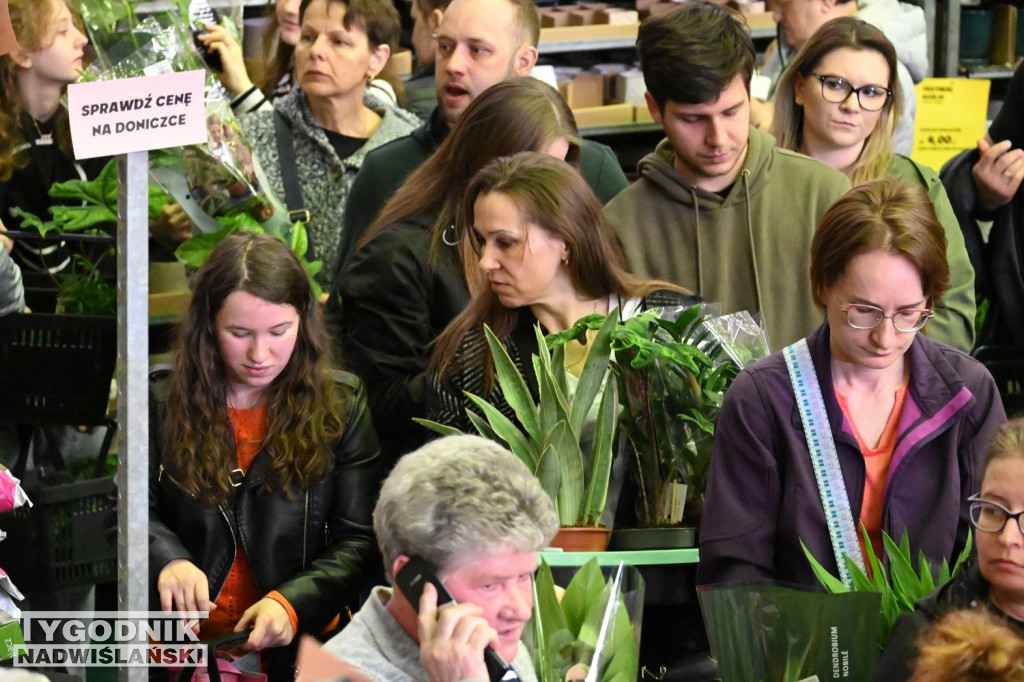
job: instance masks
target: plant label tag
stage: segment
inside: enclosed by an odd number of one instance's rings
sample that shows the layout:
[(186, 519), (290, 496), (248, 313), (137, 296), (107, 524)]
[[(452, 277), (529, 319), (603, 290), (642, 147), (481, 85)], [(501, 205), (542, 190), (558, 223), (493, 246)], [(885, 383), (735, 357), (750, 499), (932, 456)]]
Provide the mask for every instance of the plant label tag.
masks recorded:
[(207, 135), (204, 95), (205, 69), (68, 85), (68, 107), (73, 149), (77, 159), (206, 143)]
[(684, 483), (674, 482), (669, 484), (664, 499), (664, 507), (662, 517), (666, 519), (672, 524), (679, 524), (682, 520), (688, 486)]

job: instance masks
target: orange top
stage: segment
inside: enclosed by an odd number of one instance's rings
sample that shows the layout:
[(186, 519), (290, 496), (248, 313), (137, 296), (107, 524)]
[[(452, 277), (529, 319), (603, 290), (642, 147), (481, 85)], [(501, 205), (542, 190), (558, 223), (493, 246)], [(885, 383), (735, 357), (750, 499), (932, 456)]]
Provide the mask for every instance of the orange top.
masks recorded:
[[(875, 557), (882, 557), (884, 550), (881, 534), (885, 487), (888, 471), (898, 432), (898, 427), (907, 391), (907, 384), (903, 384), (896, 392), (894, 406), (876, 446), (871, 448), (862, 438), (850, 416), (847, 400), (841, 393), (836, 393), (837, 399), (844, 414), (853, 427), (854, 433), (865, 461), (865, 486), (860, 515), (860, 524), (867, 528)], [(870, 570), (862, 536), (860, 541), (866, 564)]]
[[(237, 538), (235, 558), (220, 592), (216, 599), (217, 608), (210, 613), (210, 617), (202, 624), (199, 635), (203, 640), (232, 632), (245, 610), (257, 602), (261, 597), (255, 586), (241, 540)], [(266, 419), (267, 411), (265, 406), (246, 409), (228, 408), (228, 414), (234, 432), (238, 469), (247, 472), (265, 437), (267, 428)]]

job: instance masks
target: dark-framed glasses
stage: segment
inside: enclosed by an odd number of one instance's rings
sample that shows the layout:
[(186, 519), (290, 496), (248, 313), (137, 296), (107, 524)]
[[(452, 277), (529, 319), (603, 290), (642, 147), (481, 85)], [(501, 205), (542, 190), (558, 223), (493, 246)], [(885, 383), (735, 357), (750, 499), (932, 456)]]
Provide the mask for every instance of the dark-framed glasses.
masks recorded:
[(856, 88), (848, 81), (842, 77), (831, 75), (822, 75), (813, 73), (810, 75), (820, 81), (823, 99), (831, 103), (842, 103), (847, 101), (852, 94), (856, 94), (859, 105), (865, 111), (877, 111), (883, 108), (892, 95), (892, 90), (879, 85), (866, 85)]
[(1013, 513), (1001, 504), (993, 501), (986, 500), (977, 495), (973, 495), (968, 500), (972, 525), (980, 531), (988, 533), (998, 533), (1002, 532), (1008, 520), (1013, 519), (1016, 523), (1020, 532), (1024, 535), (1024, 511)]
[(890, 319), (897, 331), (907, 333), (917, 331), (923, 328), (934, 315), (933, 311), (929, 309), (906, 309), (898, 310), (891, 315), (885, 315), (882, 309), (872, 305), (864, 304), (841, 304), (841, 310), (846, 314), (847, 324), (856, 329), (871, 329), (877, 326), (885, 319)]

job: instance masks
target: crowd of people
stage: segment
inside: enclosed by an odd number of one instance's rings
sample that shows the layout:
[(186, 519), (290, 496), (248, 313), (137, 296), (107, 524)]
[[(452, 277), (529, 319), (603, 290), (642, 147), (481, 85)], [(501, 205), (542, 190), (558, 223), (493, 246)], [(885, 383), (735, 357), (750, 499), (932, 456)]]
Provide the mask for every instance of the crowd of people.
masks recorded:
[[(300, 196), (320, 273), (321, 299), (298, 257), (276, 237), (242, 232), (224, 239), (197, 272), (169, 365), (151, 373), (150, 580), (154, 609), (208, 611), (201, 637), (245, 630), (272, 679), (291, 679), (299, 634), (316, 635), (362, 675), (392, 681), (487, 679), (484, 649), (490, 646), (525, 682), (537, 678), (520, 639), (530, 617), (536, 556), (556, 532), (557, 516), (534, 474), (500, 445), (471, 435), (434, 440), (416, 416), (470, 432), (467, 392), (486, 397), (511, 423), (518, 417), (498, 390), (483, 328), (492, 329), (537, 398), (535, 325), (553, 334), (594, 313), (626, 319), (646, 309), (707, 302), (761, 316), (772, 354), (742, 370), (726, 394), (718, 422), (699, 539), (698, 584), (771, 579), (818, 589), (801, 543), (831, 572), (842, 573), (842, 546), (858, 558), (883, 555), (883, 531), (935, 564), (958, 557), (974, 531), (976, 559), (898, 624), (877, 668), (879, 679), (930, 679), (982, 646), (1019, 661), (1024, 618), (1024, 425), (1006, 418), (996, 381), (970, 353), (979, 339), (1024, 345), (1024, 276), (1013, 260), (1024, 166), (1024, 70), (1019, 68), (989, 134), (940, 173), (910, 159), (915, 83), (923, 76), (918, 12), (890, 0), (775, 0), (780, 39), (761, 66), (743, 16), (720, 5), (691, 2), (643, 20), (636, 39), (648, 110), (665, 135), (628, 181), (611, 148), (582, 138), (571, 109), (557, 90), (529, 76), (538, 59), (539, 17), (532, 0), (410, 0), (417, 68), (411, 79), (391, 88), (387, 66), (399, 38), (399, 15), (391, 0), (279, 0), (273, 5), (258, 85), (250, 77), (239, 44), (224, 27), (209, 23), (199, 40), (222, 60), (221, 80), (274, 194)], [(0, 63), (0, 314), (26, 311), (24, 286), (68, 268), (72, 253), (63, 241), (26, 238), (18, 208), (46, 216), (53, 182), (95, 176), (106, 160), (75, 161), (62, 97), (81, 72), (88, 39), (66, 0), (8, 0), (19, 47)], [(458, 605), (439, 607), (433, 585), (413, 600), (395, 582), (405, 565), (423, 559), (433, 567)], [(173, 246), (196, 228), (173, 202), (149, 226), (154, 240)], [(566, 381), (572, 386), (588, 355), (588, 341), (566, 346)], [(975, 235), (977, 219), (994, 220), (988, 244)], [(986, 296), (988, 319), (976, 329), (979, 296)], [(999, 679), (1021, 679), (1010, 664)]]

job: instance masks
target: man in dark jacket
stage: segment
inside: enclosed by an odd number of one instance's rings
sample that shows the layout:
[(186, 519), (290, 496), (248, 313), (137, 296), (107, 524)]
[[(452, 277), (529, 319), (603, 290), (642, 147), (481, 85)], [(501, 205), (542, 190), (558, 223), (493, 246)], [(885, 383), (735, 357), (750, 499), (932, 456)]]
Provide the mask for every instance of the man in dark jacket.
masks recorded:
[[(339, 267), (352, 252), (362, 235), (379, 214), (382, 207), (410, 173), (433, 153), (472, 100), (489, 87), (504, 80), (528, 76), (538, 58), (539, 20), (532, 0), (454, 0), (445, 11), (436, 35), (438, 47), (435, 68), (435, 78), (438, 103), (424, 124), (408, 136), (394, 141), (368, 154), (353, 184), (345, 210), (340, 249)], [(581, 171), (603, 204), (629, 185), (612, 151), (604, 145), (585, 141), (582, 147)]]

